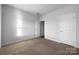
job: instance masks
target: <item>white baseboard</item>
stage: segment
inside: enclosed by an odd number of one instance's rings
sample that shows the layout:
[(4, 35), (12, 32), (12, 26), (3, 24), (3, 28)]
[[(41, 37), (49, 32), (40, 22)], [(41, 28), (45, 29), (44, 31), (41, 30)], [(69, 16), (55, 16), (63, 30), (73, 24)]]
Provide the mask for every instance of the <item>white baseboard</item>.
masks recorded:
[(9, 41), (1, 45), (3, 46), (14, 43), (22, 41), (27, 40), (34, 38), (36, 38), (34, 34), (33, 36), (28, 36), (15, 38), (14, 41)]
[(58, 38), (54, 38), (47, 36), (45, 36), (45, 38), (50, 40), (53, 41), (57, 41), (55, 42), (66, 44), (74, 47), (79, 48), (79, 46), (74, 45), (66, 43), (67, 42), (63, 42), (57, 39)]

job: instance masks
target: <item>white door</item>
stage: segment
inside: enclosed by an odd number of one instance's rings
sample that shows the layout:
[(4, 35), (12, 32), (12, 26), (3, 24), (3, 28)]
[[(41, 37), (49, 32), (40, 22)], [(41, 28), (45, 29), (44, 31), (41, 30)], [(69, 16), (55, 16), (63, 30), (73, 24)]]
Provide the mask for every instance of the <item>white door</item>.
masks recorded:
[(74, 46), (76, 46), (76, 14), (74, 13), (68, 13), (70, 14), (61, 15), (59, 18), (59, 40), (64, 43), (67, 44)]

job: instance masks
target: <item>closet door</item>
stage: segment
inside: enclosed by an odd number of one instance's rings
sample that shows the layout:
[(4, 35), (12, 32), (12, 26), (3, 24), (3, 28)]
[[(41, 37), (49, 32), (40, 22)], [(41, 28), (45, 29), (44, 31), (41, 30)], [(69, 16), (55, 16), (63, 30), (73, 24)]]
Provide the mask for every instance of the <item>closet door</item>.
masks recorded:
[(71, 46), (76, 46), (76, 14), (74, 13), (68, 13), (70, 14), (61, 15), (59, 18), (59, 37), (60, 41), (66, 44), (73, 45)]

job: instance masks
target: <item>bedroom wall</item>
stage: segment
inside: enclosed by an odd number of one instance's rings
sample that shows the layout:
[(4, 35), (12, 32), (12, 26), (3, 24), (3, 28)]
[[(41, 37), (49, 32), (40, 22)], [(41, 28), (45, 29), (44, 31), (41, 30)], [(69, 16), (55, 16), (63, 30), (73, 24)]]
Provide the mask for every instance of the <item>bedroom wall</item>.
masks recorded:
[(76, 8), (76, 13), (77, 17), (76, 24), (76, 39), (77, 43), (76, 41), (78, 49), (79, 47), (79, 5), (77, 5)]
[[(39, 23), (39, 19), (38, 15), (37, 15), (27, 12), (17, 9), (8, 5), (2, 5), (2, 45), (4, 45), (16, 42), (29, 39), (36, 37), (40, 36), (39, 35), (39, 26), (40, 28)], [(22, 32), (22, 36), (17, 36), (17, 20), (21, 20), (22, 22), (22, 28), (21, 26)], [(39, 24), (36, 24), (37, 23)]]
[[(60, 36), (59, 31), (59, 18), (62, 14), (63, 15), (71, 13), (76, 13), (76, 5), (71, 5), (64, 7), (51, 12), (45, 15), (44, 14), (42, 18), (45, 22), (45, 38), (50, 39), (50, 40), (59, 42), (63, 43), (59, 38), (59, 34)], [(75, 45), (77, 43), (75, 42), (74, 42), (75, 44), (70, 44), (68, 45), (77, 46)], [(75, 36), (77, 35), (74, 36), (75, 39), (72, 40), (75, 40), (76, 40)], [(64, 43), (67, 44), (69, 43)], [(73, 39), (69, 39), (71, 40)], [(74, 31), (74, 33), (75, 33), (75, 32)]]

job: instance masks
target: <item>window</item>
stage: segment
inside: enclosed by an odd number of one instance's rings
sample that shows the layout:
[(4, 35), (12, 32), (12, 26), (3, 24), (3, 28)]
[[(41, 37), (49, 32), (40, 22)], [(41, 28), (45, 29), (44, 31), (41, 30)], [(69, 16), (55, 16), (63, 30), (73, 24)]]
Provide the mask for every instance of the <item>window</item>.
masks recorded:
[(22, 36), (22, 19), (17, 19), (17, 36)]

